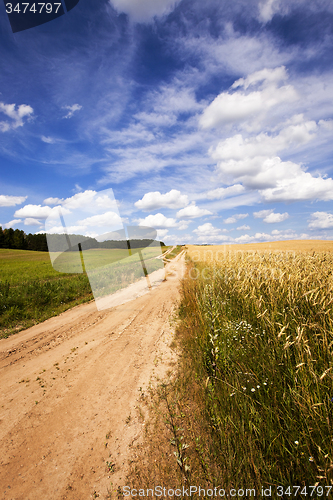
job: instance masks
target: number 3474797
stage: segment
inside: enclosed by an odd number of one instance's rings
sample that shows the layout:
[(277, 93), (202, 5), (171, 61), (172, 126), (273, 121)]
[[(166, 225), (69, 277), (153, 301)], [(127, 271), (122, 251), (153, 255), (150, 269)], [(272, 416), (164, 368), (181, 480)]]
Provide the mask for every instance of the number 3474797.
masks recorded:
[(53, 3), (55, 4), (47, 3), (23, 3), (16, 3), (18, 4), (6, 3), (6, 10), (7, 14), (16, 13), (22, 13), (24, 14), (30, 12), (35, 13), (46, 13), (51, 14), (53, 11), (56, 15), (62, 3)]

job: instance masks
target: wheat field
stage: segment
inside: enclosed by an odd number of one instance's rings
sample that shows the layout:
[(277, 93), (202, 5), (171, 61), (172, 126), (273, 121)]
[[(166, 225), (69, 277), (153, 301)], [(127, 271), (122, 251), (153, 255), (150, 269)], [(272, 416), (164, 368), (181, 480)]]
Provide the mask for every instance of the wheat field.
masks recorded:
[(256, 486), (264, 484), (333, 484), (333, 446), (331, 433), (333, 401), (333, 241), (300, 240), (246, 245), (188, 246), (189, 267), (188, 280), (184, 285), (183, 310), (190, 340), (187, 349), (192, 351), (197, 374), (206, 386), (206, 400), (208, 420), (214, 434), (214, 450), (222, 464), (224, 479), (231, 484), (236, 474), (244, 483)]

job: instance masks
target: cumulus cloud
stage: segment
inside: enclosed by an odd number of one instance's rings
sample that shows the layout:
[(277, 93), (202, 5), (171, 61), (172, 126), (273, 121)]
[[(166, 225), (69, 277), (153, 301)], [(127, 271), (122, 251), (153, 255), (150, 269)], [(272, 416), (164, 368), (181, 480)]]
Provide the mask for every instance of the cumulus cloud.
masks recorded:
[(160, 240), (164, 238), (168, 233), (169, 230), (167, 229), (157, 229), (157, 236), (159, 239)]
[(284, 201), (318, 199), (326, 201), (333, 199), (333, 182), (332, 178), (317, 177), (306, 171), (303, 165), (290, 161), (284, 161), (276, 154), (280, 151), (292, 151), (296, 148), (309, 142), (315, 137), (318, 130), (324, 126), (321, 120), (317, 125), (314, 121), (306, 121), (301, 113), (292, 117), (282, 128), (278, 134), (272, 135), (265, 133), (249, 138), (244, 138), (242, 134), (237, 134), (219, 143), (215, 149), (210, 151), (212, 158), (217, 161), (217, 169), (221, 179), (225, 182), (239, 182), (247, 188), (258, 189), (264, 201)]
[(177, 227), (179, 223), (174, 219), (172, 218), (168, 218), (161, 213), (158, 213), (154, 215), (150, 215), (143, 219), (139, 219), (139, 225), (142, 226), (146, 226), (156, 228), (164, 228)]
[(197, 234), (197, 240), (200, 242), (205, 242), (224, 241), (228, 241), (232, 239), (228, 236), (221, 234), (222, 230), (218, 228), (216, 228), (210, 223), (205, 223), (205, 224), (198, 226), (198, 228), (192, 231)]
[(32, 107), (28, 105), (23, 104), (16, 107), (16, 104), (5, 104), (2, 102), (0, 102), (0, 113), (4, 114), (12, 120), (11, 122), (5, 121), (0, 121), (0, 129), (2, 132), (6, 132), (11, 129), (15, 129), (24, 125), (24, 118), (30, 118), (34, 111)]
[(223, 221), (225, 224), (229, 224), (237, 222), (238, 220), (246, 218), (250, 214), (235, 214), (235, 215), (228, 218)]
[(176, 215), (177, 218), (197, 218), (201, 217), (205, 215), (211, 215), (213, 214), (209, 210), (200, 208), (196, 206), (195, 202), (192, 202), (189, 206), (178, 211)]
[(181, 0), (110, 0), (110, 2), (118, 12), (123, 12), (129, 15), (133, 21), (138, 22), (147, 22), (151, 20), (154, 16), (161, 16), (166, 14), (172, 11), (177, 3)]
[(33, 209), (36, 213), (34, 218), (45, 218), (41, 215), (47, 215), (45, 224), (47, 233), (63, 233), (64, 229), (63, 224), (65, 224), (67, 232), (99, 238), (106, 234), (117, 230), (123, 228), (123, 222), (118, 212), (118, 207), (114, 197), (112, 188), (99, 192), (92, 190), (87, 190), (76, 194), (66, 199), (50, 198), (43, 200), (51, 204), (58, 203), (60, 204), (52, 208), (49, 206), (39, 208), (39, 210)]
[(99, 212), (103, 209), (108, 209), (112, 208), (117, 209), (117, 204), (113, 196), (112, 190), (108, 190), (108, 193), (99, 193), (93, 190), (87, 190), (76, 194), (69, 198), (62, 200), (62, 205), (70, 210), (84, 209), (85, 210), (98, 210)]
[(95, 215), (84, 219), (80, 220), (77, 221), (79, 225), (86, 226), (91, 227), (89, 226), (100, 227), (121, 224), (121, 220), (120, 216), (116, 213), (112, 211), (109, 211), (102, 214)]
[(144, 211), (148, 211), (158, 209), (163, 207), (176, 209), (187, 206), (189, 202), (187, 195), (181, 195), (180, 191), (173, 189), (167, 193), (163, 194), (162, 195), (159, 191), (146, 193), (141, 200), (137, 201), (134, 205), (139, 209)]
[(242, 87), (246, 90), (250, 86), (254, 85), (261, 82), (265, 82), (265, 84), (276, 84), (281, 81), (287, 80), (287, 73), (285, 67), (281, 65), (281, 67), (270, 69), (265, 68), (261, 70), (255, 72), (249, 75), (248, 77), (239, 79), (234, 82), (231, 87), (233, 89), (237, 88)]
[(43, 201), (43, 204), (48, 205), (56, 205), (61, 204), (64, 200), (59, 198), (53, 197), (49, 197)]
[(286, 178), (277, 180), (276, 187), (263, 190), (261, 192), (263, 199), (268, 202), (275, 201), (294, 201), (317, 200), (329, 201), (333, 199), (333, 179), (329, 178), (324, 178), (320, 176), (316, 177), (307, 172), (302, 171), (301, 167), (290, 162), (285, 162), (290, 164), (290, 170), (286, 169)]
[(207, 193), (207, 198), (210, 199), (222, 199), (227, 198), (231, 196), (235, 196), (240, 194), (244, 192), (245, 190), (244, 186), (240, 184), (236, 184), (225, 188), (219, 188), (212, 190)]
[(239, 244), (244, 243), (256, 242), (265, 241), (274, 241), (275, 238), (271, 235), (270, 234), (257, 232), (255, 235), (251, 236), (247, 234), (246, 234), (234, 239), (234, 242)]
[(315, 138), (315, 134), (318, 129), (318, 126), (315, 121), (305, 121), (303, 114), (293, 116), (277, 135), (270, 135), (263, 132), (256, 136), (251, 138), (245, 138), (240, 134), (230, 137), (219, 143), (215, 150), (211, 150), (213, 159), (223, 162), (232, 160), (239, 161), (243, 161), (255, 158), (265, 158), (275, 156), (278, 152), (291, 148), (297, 147), (310, 141)]
[[(245, 79), (237, 80), (232, 86), (229, 92), (224, 92), (217, 96), (214, 100), (204, 111), (199, 122), (202, 128), (206, 129), (230, 123), (235, 123), (243, 121), (249, 118), (253, 119), (256, 116), (260, 114), (264, 116), (272, 108), (277, 105), (294, 101), (298, 98), (296, 91), (291, 85), (278, 86), (279, 82), (287, 77), (284, 67), (273, 69), (266, 69), (256, 72)], [(245, 92), (248, 88), (261, 83), (260, 89), (245, 93), (238, 90), (232, 93), (230, 92), (236, 89), (243, 88)]]
[(71, 106), (63, 106), (62, 109), (66, 109), (70, 111), (64, 116), (62, 117), (67, 119), (72, 117), (76, 111), (78, 111), (82, 109), (82, 106), (78, 104), (75, 104)]
[(308, 221), (308, 227), (311, 229), (322, 229), (333, 228), (333, 214), (326, 212), (322, 212), (318, 211), (318, 212), (313, 213)]
[[(40, 219), (44, 220), (50, 217), (58, 217), (59, 213), (59, 206), (52, 208), (48, 206), (45, 206), (29, 204), (23, 207), (15, 212), (14, 217), (31, 218), (36, 219)], [(62, 208), (62, 214), (70, 212)]]
[[(80, 225), (75, 225), (71, 226), (66, 226), (66, 233), (69, 234), (84, 234), (86, 230), (86, 226)], [(65, 231), (63, 226), (55, 226), (51, 227), (47, 227), (47, 233), (50, 234), (65, 234)]]
[(266, 223), (276, 223), (281, 222), (289, 218), (289, 214), (286, 212), (282, 214), (283, 213), (274, 213), (274, 209), (270, 209), (266, 210), (262, 210), (257, 212), (252, 213), (255, 218), (261, 218)]
[(277, 231), (279, 230), (272, 230), (271, 234), (263, 233), (258, 232), (251, 236), (247, 234), (234, 239), (234, 243), (252, 243), (270, 241), (280, 241), (294, 239), (300, 240), (301, 239), (309, 239), (309, 235), (305, 233), (298, 234), (291, 230)]
[(7, 229), (12, 228), (16, 225), (22, 223), (22, 220), (20, 219), (14, 219), (7, 223), (2, 226)]
[(274, 212), (274, 209), (269, 209), (267, 210), (263, 210), (255, 212), (253, 212), (254, 219), (255, 218), (264, 218), (270, 215), (270, 214)]
[(278, 223), (283, 221), (289, 218), (289, 214), (286, 212), (284, 213), (272, 213), (266, 216), (263, 220), (263, 222), (268, 223)]
[(16, 196), (4, 195), (0, 195), (0, 207), (9, 207), (18, 205), (23, 203), (27, 198), (27, 196)]
[(33, 218), (26, 218), (24, 221), (24, 225), (29, 226), (41, 226), (41, 222), (37, 219)]
[(280, 240), (281, 239), (292, 239), (290, 238), (297, 239), (301, 239), (306, 235), (297, 235), (294, 230), (290, 229), (283, 230), (279, 230), (275, 229), (270, 233), (274, 236), (278, 236)]
[(237, 230), (250, 230), (250, 226), (246, 225), (243, 225), (238, 227), (237, 226)]

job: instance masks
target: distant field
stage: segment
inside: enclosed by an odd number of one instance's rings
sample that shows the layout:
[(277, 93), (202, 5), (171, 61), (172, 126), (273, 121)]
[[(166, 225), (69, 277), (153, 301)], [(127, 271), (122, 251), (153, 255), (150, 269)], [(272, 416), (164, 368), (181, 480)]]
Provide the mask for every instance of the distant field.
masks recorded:
[(289, 240), (287, 241), (282, 241), (246, 244), (224, 245), (209, 245), (205, 246), (187, 245), (188, 253), (189, 257), (196, 262), (201, 261), (207, 261), (219, 259), (226, 255), (227, 253), (242, 252), (303, 252), (333, 252), (333, 240)]
[[(39, 252), (19, 250), (0, 249), (0, 337), (6, 337), (21, 330), (45, 320), (81, 303), (91, 300), (93, 296), (87, 273), (79, 273), (81, 260), (78, 253), (57, 254), (56, 271), (52, 266), (48, 252)], [(110, 250), (100, 249), (83, 251), (84, 259), (89, 276), (95, 287), (101, 288), (104, 295), (115, 291), (142, 277), (142, 267), (138, 248), (130, 258), (127, 250), (115, 249)], [(163, 262), (154, 258), (162, 252), (160, 247), (141, 249), (141, 255), (149, 273), (162, 266)], [(58, 271), (71, 271), (71, 274)]]
[[(140, 252), (143, 259), (145, 260), (152, 259), (161, 254), (161, 247), (148, 247), (141, 249), (138, 248), (131, 250), (132, 255), (130, 257), (127, 249), (95, 249), (83, 250), (82, 254), (83, 256), (86, 270), (94, 269), (112, 264), (121, 264), (139, 262), (140, 260)], [(81, 261), (78, 252), (58, 252), (56, 253), (51, 253), (52, 261), (54, 258), (54, 265), (56, 269), (68, 272), (80, 272), (81, 266)]]

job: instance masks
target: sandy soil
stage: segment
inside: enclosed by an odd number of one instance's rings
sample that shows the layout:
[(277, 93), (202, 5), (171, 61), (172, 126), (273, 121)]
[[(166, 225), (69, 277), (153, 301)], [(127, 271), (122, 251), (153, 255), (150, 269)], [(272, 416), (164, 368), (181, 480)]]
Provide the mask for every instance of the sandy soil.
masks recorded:
[(147, 293), (136, 298), (135, 288), (129, 287), (127, 293), (122, 292), (123, 303), (99, 312), (95, 303), (84, 304), (0, 342), (1, 407), (0, 412), (0, 498), (8, 500), (40, 500), (110, 498), (109, 492), (125, 484), (128, 460), (132, 457), (132, 445), (141, 437), (144, 423), (144, 394), (151, 380), (165, 377), (175, 361), (175, 354), (170, 347), (174, 330), (171, 320), (179, 297), (179, 280), (185, 268), (184, 255), (182, 254), (168, 265), (167, 280), (155, 286)]

